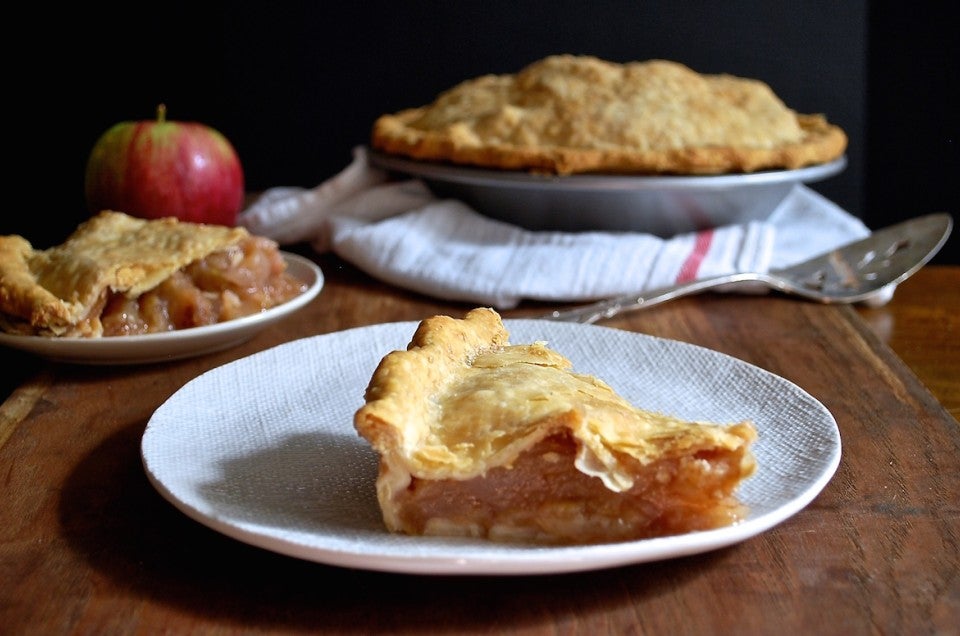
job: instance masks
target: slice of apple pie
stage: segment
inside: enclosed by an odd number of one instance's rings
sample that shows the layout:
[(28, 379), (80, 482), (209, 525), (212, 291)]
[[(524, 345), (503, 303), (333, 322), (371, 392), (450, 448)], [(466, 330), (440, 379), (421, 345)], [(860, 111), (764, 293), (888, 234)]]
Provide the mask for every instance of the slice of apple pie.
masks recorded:
[(542, 342), (513, 345), (499, 315), (491, 309), (477, 308), (461, 319), (438, 315), (421, 322), (406, 350), (387, 353), (371, 377), (362, 407), (355, 413), (355, 429), (380, 454), (376, 493), (387, 529), (408, 534), (486, 537), (494, 541), (558, 544), (583, 544), (633, 540), (722, 527), (740, 521), (747, 512), (735, 495), (739, 484), (756, 470), (751, 445), (757, 433), (748, 420), (728, 425), (688, 421), (634, 407), (599, 378), (572, 372), (572, 362)]
[(64, 243), (45, 250), (36, 250), (24, 237), (17, 235), (0, 236), (0, 328), (9, 333), (55, 337), (92, 337), (134, 335), (174, 330), (218, 323), (262, 311), (305, 292), (305, 285), (286, 272), (286, 264), (275, 241), (250, 234), (245, 228), (181, 222), (174, 218), (147, 220), (114, 211), (104, 211), (82, 223)]

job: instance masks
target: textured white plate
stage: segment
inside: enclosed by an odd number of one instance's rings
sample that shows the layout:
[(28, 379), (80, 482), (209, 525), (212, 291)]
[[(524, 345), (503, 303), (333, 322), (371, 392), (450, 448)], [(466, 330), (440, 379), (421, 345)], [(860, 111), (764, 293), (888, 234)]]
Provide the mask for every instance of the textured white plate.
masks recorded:
[(748, 539), (780, 523), (806, 506), (827, 484), (840, 462), (840, 437), (834, 418), (821, 403), (787, 380), (730, 356), (684, 343), (598, 326), (531, 320), (507, 320), (514, 344), (543, 339), (572, 360), (577, 371), (598, 375), (637, 405), (687, 418), (726, 422), (752, 418), (760, 434), (754, 449), (760, 468), (741, 488), (740, 497), (752, 509), (748, 519), (728, 528), (657, 539), (586, 547), (537, 547), (502, 545), (480, 540), (413, 537), (389, 534), (383, 526), (375, 494), (377, 456), (353, 428), (352, 420), (373, 370), (387, 351), (405, 348), (417, 323), (389, 323), (296, 340), (216, 368), (186, 384), (152, 415), (142, 439), (142, 460), (149, 480), (165, 498), (190, 517), (232, 538), (283, 554), (332, 565), (375, 570), (425, 574), (534, 574), (579, 571), (662, 559), (708, 551)]
[(50, 359), (71, 363), (105, 365), (135, 364), (174, 360), (202, 355), (235, 346), (249, 339), (268, 326), (303, 307), (319, 294), (324, 284), (324, 278), (318, 266), (307, 258), (283, 252), (290, 274), (310, 285), (305, 292), (287, 302), (260, 313), (213, 325), (153, 334), (84, 339), (80, 338), (50, 338), (0, 333), (0, 345), (22, 350)]

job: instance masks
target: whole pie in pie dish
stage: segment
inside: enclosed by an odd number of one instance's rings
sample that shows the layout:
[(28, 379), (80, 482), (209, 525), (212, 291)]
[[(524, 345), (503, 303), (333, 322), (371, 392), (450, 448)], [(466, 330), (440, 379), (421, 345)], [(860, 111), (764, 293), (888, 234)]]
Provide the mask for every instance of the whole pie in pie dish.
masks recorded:
[(83, 222), (64, 243), (44, 250), (35, 250), (28, 240), (18, 235), (0, 236), (0, 328), (9, 333), (53, 337), (93, 337), (134, 335), (169, 331), (219, 323), (269, 309), (305, 292), (307, 286), (286, 272), (286, 263), (274, 240), (250, 234), (245, 228), (181, 222), (174, 218), (146, 220), (115, 211), (104, 211)]
[(430, 104), (380, 116), (374, 123), (370, 145), (379, 151), (415, 159), (548, 174), (599, 173), (628, 174), (709, 174), (751, 172), (766, 169), (794, 169), (839, 159), (847, 148), (847, 134), (820, 114), (801, 114), (791, 110), (763, 81), (726, 74), (701, 74), (676, 61), (656, 60), (616, 63), (590, 56), (554, 55), (535, 62), (515, 74), (487, 75), (467, 80), (442, 93)]
[(688, 421), (635, 407), (599, 378), (574, 372), (570, 361), (543, 342), (512, 344), (500, 316), (492, 309), (476, 308), (461, 319), (438, 315), (420, 322), (406, 350), (386, 353), (372, 376), (353, 424), (379, 455), (377, 495), (385, 526), (391, 531), (405, 534), (483, 537), (494, 541), (551, 544), (590, 544), (641, 539), (723, 527), (743, 519), (748, 512), (736, 497), (737, 487), (756, 470), (751, 447), (757, 432), (750, 421), (721, 424)]

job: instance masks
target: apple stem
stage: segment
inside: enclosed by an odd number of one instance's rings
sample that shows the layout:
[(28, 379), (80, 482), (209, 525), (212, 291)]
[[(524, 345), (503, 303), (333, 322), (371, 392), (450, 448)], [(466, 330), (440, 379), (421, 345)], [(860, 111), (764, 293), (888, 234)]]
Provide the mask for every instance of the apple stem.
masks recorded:
[(157, 108), (157, 123), (164, 123), (166, 116), (166, 108), (165, 104), (160, 103)]

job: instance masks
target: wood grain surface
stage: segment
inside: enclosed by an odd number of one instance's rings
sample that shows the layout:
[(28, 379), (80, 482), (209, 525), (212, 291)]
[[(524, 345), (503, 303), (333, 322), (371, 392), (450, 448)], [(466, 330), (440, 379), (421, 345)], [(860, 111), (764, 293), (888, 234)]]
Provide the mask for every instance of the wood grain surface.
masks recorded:
[[(902, 285), (889, 306), (873, 309), (819, 305), (786, 297), (712, 294), (678, 300), (610, 321), (606, 325), (694, 343), (730, 354), (791, 380), (820, 400), (838, 420), (843, 446), (842, 462), (833, 479), (810, 505), (774, 529), (735, 546), (700, 555), (584, 573), (546, 576), (418, 576), (351, 570), (294, 559), (240, 543), (191, 520), (164, 500), (147, 481), (139, 457), (140, 438), (153, 411), (189, 380), (214, 367), (292, 339), (386, 321), (417, 320), (439, 312), (460, 316), (471, 307), (420, 296), (378, 283), (333, 257), (318, 258), (328, 282), (310, 306), (234, 349), (184, 361), (125, 367), (86, 367), (46, 362), (4, 350), (5, 365), (18, 380), (0, 409), (0, 634), (298, 633), (390, 634), (721, 634), (734, 633), (901, 634), (956, 633), (960, 620), (960, 427), (957, 423), (960, 313), (960, 267), (928, 267)], [(529, 304), (503, 315), (512, 318), (539, 314), (551, 306)]]

